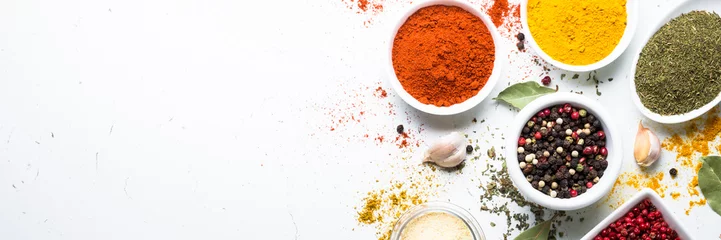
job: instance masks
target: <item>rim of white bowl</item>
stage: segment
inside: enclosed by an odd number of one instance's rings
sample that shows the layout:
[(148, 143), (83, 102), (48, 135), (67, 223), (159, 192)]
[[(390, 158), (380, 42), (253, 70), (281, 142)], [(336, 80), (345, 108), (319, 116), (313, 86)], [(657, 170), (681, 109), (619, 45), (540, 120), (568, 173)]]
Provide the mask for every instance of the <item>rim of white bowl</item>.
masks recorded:
[(667, 124), (674, 124), (689, 121), (702, 115), (717, 105), (721, 102), (721, 93), (713, 100), (700, 108), (691, 111), (686, 113), (674, 115), (663, 115), (653, 112), (644, 106), (640, 99), (636, 90), (635, 78), (636, 68), (641, 53), (650, 39), (662, 27), (671, 20), (683, 14), (693, 10), (700, 10), (713, 11), (709, 9), (698, 8), (697, 6), (709, 6), (702, 3), (711, 1), (684, 1), (676, 6), (659, 21), (654, 28), (653, 28), (643, 36), (643, 46), (635, 53), (632, 68), (630, 73), (631, 77), (630, 86), (632, 99), (635, 104), (637, 109), (645, 116), (655, 122)]
[[(619, 175), (623, 161), (622, 139), (614, 120), (601, 104), (594, 100), (577, 94), (567, 93), (555, 93), (538, 98), (527, 105), (518, 113), (508, 131), (506, 142), (506, 162), (507, 170), (512, 181), (522, 195), (528, 200), (550, 209), (561, 210), (575, 210), (586, 207), (596, 202), (606, 195), (611, 189)], [(608, 166), (599, 182), (586, 192), (575, 197), (566, 199), (558, 198), (553, 198), (532, 187), (520, 169), (517, 153), (518, 145), (517, 141), (523, 127), (531, 117), (543, 109), (568, 102), (575, 107), (583, 107), (590, 113), (594, 114), (600, 121), (606, 134), (608, 154), (607, 156)]]
[(537, 45), (530, 31), (527, 20), (527, 10), (528, 0), (522, 0), (520, 8), (521, 16), (522, 30), (526, 36), (528, 43), (542, 59), (561, 69), (573, 72), (587, 72), (599, 69), (606, 66), (614, 61), (626, 50), (630, 43), (637, 28), (638, 20), (638, 0), (629, 0), (626, 5), (627, 17), (627, 24), (622, 37), (619, 42), (611, 53), (600, 61), (586, 65), (573, 65), (564, 63), (554, 59), (551, 57)]
[(592, 239), (613, 222), (622, 217), (644, 199), (648, 198), (661, 213), (663, 218), (669, 225), (673, 229), (678, 233), (680, 238), (690, 240), (695, 239), (691, 237), (688, 231), (675, 216), (675, 215), (657, 194), (652, 190), (648, 188), (644, 188), (611, 213), (598, 224), (594, 228), (581, 238), (583, 240), (590, 240)]
[[(426, 0), (414, 3), (411, 7), (404, 11), (392, 28), (388, 45), (388, 52), (386, 61), (388, 72), (389, 80), (393, 89), (406, 103), (423, 112), (436, 115), (452, 115), (461, 113), (467, 111), (476, 106), (486, 99), (496, 85), (500, 78), (506, 61), (506, 53), (503, 46), (503, 40), (497, 30), (491, 19), (477, 8), (466, 2), (455, 0)], [(491, 34), (495, 48), (495, 57), (493, 67), (491, 74), (483, 88), (474, 96), (462, 102), (446, 107), (440, 107), (430, 104), (424, 104), (420, 102), (408, 93), (402, 86), (395, 73), (392, 61), (392, 51), (393, 45), (397, 32), (410, 16), (422, 8), (435, 5), (457, 6), (480, 18), (486, 26)]]

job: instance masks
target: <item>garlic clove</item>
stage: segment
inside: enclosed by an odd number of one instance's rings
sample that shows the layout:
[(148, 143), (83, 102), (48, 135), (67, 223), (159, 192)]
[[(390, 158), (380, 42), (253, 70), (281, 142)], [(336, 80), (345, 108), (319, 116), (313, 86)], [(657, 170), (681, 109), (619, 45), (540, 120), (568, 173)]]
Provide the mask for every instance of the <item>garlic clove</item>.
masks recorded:
[(634, 157), (638, 165), (645, 167), (649, 166), (659, 159), (661, 151), (661, 146), (660, 141), (656, 135), (649, 129), (644, 127), (640, 121), (639, 123), (639, 127), (634, 145)]
[(448, 168), (457, 166), (459, 164), (466, 158), (466, 153), (464, 148), (466, 140), (464, 136), (457, 132), (453, 132), (443, 137), (437, 142), (432, 145), (426, 152), (424, 156), (423, 162), (433, 162), (439, 166)]

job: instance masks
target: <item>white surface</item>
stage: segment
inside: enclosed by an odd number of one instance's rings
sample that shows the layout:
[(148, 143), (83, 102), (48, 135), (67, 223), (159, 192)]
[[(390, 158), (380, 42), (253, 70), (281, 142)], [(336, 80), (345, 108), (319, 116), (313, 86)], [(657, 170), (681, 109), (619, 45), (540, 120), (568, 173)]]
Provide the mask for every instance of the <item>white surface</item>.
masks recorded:
[[(55, 1), (37, 0), (0, 1), (0, 197), (0, 239), (375, 239), (375, 229), (356, 223), (355, 209), (367, 191), (383, 187), (387, 180), (404, 176), (388, 170), (389, 164), (410, 165), (414, 162), (399, 159), (415, 153), (398, 149), (392, 142), (379, 143), (359, 137), (366, 133), (392, 136), (396, 125), (402, 123), (427, 142), (455, 129), (488, 141), (483, 149), (493, 146), (501, 153), (502, 135), (517, 112), (488, 98), (467, 113), (448, 117), (425, 115), (405, 105), (395, 94), (383, 99), (372, 96), (372, 89), (380, 85), (389, 90), (384, 59), (387, 53), (388, 26), (407, 4), (390, 1), (366, 28), (363, 23), (369, 16), (356, 13), (339, 0), (316, 1), (82, 0)], [(595, 86), (583, 80), (559, 80), (559, 70), (551, 74), (562, 91), (583, 91), (585, 95), (598, 100), (617, 116), (624, 143), (631, 144), (641, 115), (632, 105), (628, 84), (632, 55), (627, 53), (598, 73), (600, 79), (615, 78), (598, 86), (603, 96), (594, 96)], [(479, 183), (485, 160), (479, 160), (459, 173), (437, 173), (444, 183), (437, 200), (449, 200), (468, 209), (479, 221), (489, 239), (498, 239), (505, 230), (504, 223), (491, 228), (488, 221), (505, 222), (505, 218), (479, 211)], [(721, 219), (706, 206), (693, 208), (689, 217), (683, 214), (689, 200), (667, 198), (663, 199), (697, 239), (717, 239), (721, 231), (716, 227)], [(529, 53), (512, 54), (510, 66), (490, 96), (494, 96), (511, 82), (540, 79), (541, 67), (534, 64)], [(586, 221), (563, 224), (568, 239), (579, 239), (612, 210), (604, 203), (569, 213)], [(644, 32), (671, 9), (670, 1), (642, 1), (639, 32)], [(367, 111), (361, 122), (348, 122), (328, 131), (333, 114), (344, 116), (345, 112)], [(673, 154), (666, 152), (656, 164), (665, 167), (673, 163)], [(624, 171), (638, 169), (632, 161), (624, 162)], [(634, 39), (628, 52), (637, 52), (640, 44)], [(631, 159), (631, 148), (624, 148), (624, 158)], [(423, 125), (425, 132), (414, 131)]]
[[(509, 176), (524, 197), (529, 200), (550, 209), (563, 210), (577, 210), (591, 205), (606, 196), (613, 186), (620, 173), (624, 160), (622, 139), (615, 120), (605, 107), (590, 98), (571, 93), (556, 93), (540, 97), (527, 105), (518, 113), (512, 126), (508, 128), (506, 146), (506, 164), (509, 170)], [(519, 163), (517, 151), (519, 137), (523, 128), (530, 119), (539, 112), (552, 107), (569, 103), (575, 108), (583, 108), (600, 120), (603, 130), (606, 134), (606, 145), (608, 152), (607, 160), (608, 165), (598, 183), (584, 193), (572, 198), (553, 198), (532, 187), (522, 172)]]
[(688, 240), (696, 239), (683, 225), (673, 213), (666, 205), (659, 195), (650, 189), (643, 189), (609, 215), (586, 235), (582, 238), (585, 240), (591, 240), (609, 225), (622, 217), (643, 200), (647, 199), (661, 212), (662, 216), (671, 229), (675, 229), (681, 239), (690, 239)]
[(604, 67), (615, 61), (618, 57), (622, 55), (629, 45), (634, 37), (637, 30), (639, 6), (639, 0), (629, 0), (626, 6), (627, 14), (627, 25), (621, 38), (615, 48), (609, 55), (597, 62), (586, 65), (572, 65), (561, 62), (554, 59), (539, 48), (532, 35), (529, 29), (527, 19), (527, 4), (528, 0), (521, 0), (521, 21), (523, 26), (523, 30), (529, 46), (534, 49), (537, 49), (537, 53), (541, 58), (559, 68), (567, 71), (586, 72), (596, 70)]
[[(713, 100), (700, 108), (684, 114), (672, 115), (661, 115), (651, 111), (644, 106), (636, 92), (635, 77), (632, 77), (630, 83), (630, 87), (634, 104), (641, 113), (648, 118), (656, 122), (669, 124), (685, 122), (702, 115), (714, 107), (719, 105), (721, 101), (721, 93)], [(644, 35), (637, 36), (643, 43), (644, 46), (655, 33), (669, 21), (685, 13), (696, 10), (701, 10), (721, 12), (721, 1), (707, 0), (696, 0), (690, 1), (682, 2), (659, 21), (657, 23), (651, 31)], [(639, 48), (634, 57), (633, 63), (634, 67), (638, 62), (642, 48)], [(635, 76), (635, 68), (631, 68), (630, 76)]]
[[(388, 46), (387, 68), (389, 82), (398, 96), (411, 106), (423, 112), (438, 115), (452, 115), (464, 112), (476, 106), (486, 98), (494, 88), (498, 81), (504, 69), (506, 63), (507, 49), (501, 42), (501, 38), (495, 26), (490, 18), (476, 7), (466, 2), (458, 0), (427, 0), (413, 3), (403, 14), (397, 21), (389, 35)], [(423, 104), (405, 91), (397, 77), (393, 68), (392, 55), (393, 42), (397, 33), (400, 28), (411, 15), (420, 9), (431, 5), (447, 5), (460, 7), (469, 12), (479, 17), (487, 27), (493, 39), (496, 53), (497, 53), (491, 75), (482, 89), (474, 96), (461, 103), (446, 107), (440, 107), (430, 104)]]

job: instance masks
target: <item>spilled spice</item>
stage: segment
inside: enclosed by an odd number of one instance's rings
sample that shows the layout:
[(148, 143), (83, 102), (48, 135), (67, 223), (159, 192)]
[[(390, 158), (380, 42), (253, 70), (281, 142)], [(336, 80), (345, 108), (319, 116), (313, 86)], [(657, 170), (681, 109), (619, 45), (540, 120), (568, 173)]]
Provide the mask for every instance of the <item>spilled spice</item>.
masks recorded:
[(706, 199), (702, 198), (696, 201), (689, 201), (689, 207), (685, 212), (686, 215), (689, 215), (690, 212), (693, 207), (698, 206), (702, 206), (706, 204)]
[(491, 18), (494, 24), (498, 27), (504, 22), (504, 17), (508, 16), (509, 12), (509, 4), (508, 0), (495, 0), (491, 8), (489, 9), (487, 13)]
[[(423, 142), (422, 138), (416, 137), (424, 131), (423, 124), (414, 127), (412, 120), (419, 117), (408, 112), (404, 112), (400, 117), (404, 117), (407, 128), (402, 136), (398, 136), (396, 132), (388, 132), (376, 127), (374, 123), (380, 121), (388, 121), (388, 118), (397, 118), (396, 110), (398, 107), (391, 103), (392, 99), (392, 93), (389, 93), (382, 87), (380, 81), (371, 85), (363, 85), (351, 87), (341, 83), (338, 98), (322, 99), (329, 104), (316, 106), (319, 114), (323, 114), (323, 118), (326, 118), (328, 125), (324, 124), (320, 126), (320, 130), (329, 131), (333, 134), (344, 138), (349, 142), (364, 142), (371, 141), (378, 146), (394, 146), (400, 149), (407, 149), (411, 146), (420, 147)], [(356, 131), (359, 129), (365, 129), (362, 131)], [(387, 112), (382, 109), (387, 109)]]
[[(490, 175), (490, 179), (486, 184), (482, 184), (478, 187), (485, 192), (480, 197), (481, 206), (480, 210), (494, 214), (506, 216), (506, 231), (503, 235), (503, 240), (508, 240), (514, 231), (523, 231), (542, 222), (546, 213), (544, 208), (534, 203), (527, 201), (513, 184), (508, 174), (505, 163), (505, 158), (499, 154), (498, 159), (503, 162), (501, 169), (497, 169), (493, 167), (488, 163), (486, 165), (486, 170), (481, 173), (484, 175)], [(556, 229), (561, 225), (563, 221), (570, 221), (574, 220), (563, 211), (554, 212), (556, 211), (549, 210), (551, 215), (556, 215), (554, 222), (555, 227), (549, 232), (549, 239), (555, 239), (556, 235), (563, 237), (563, 232), (557, 232)], [(510, 212), (509, 205), (514, 203), (534, 215), (535, 222), (529, 222), (530, 213), (520, 212)], [(492, 226), (497, 225), (492, 222)]]
[(376, 230), (376, 236), (378, 240), (389, 240), (392, 229), (394, 225), (403, 213), (413, 206), (427, 202), (430, 197), (434, 196), (440, 186), (436, 181), (436, 176), (429, 172), (419, 171), (414, 173), (407, 179), (391, 181), (390, 185), (385, 187), (368, 192), (362, 201), (362, 207), (356, 208), (357, 214), (357, 220), (360, 224), (373, 226)]
[(677, 200), (680, 195), (680, 193), (678, 192), (673, 192), (670, 194), (673, 199), (676, 200)]
[[(664, 179), (664, 172), (661, 171), (656, 173), (647, 173), (642, 170), (640, 171), (624, 172), (620, 174), (610, 192), (610, 193), (603, 202), (607, 202), (610, 201), (612, 196), (617, 195), (617, 191), (621, 191), (619, 187), (639, 190), (643, 188), (649, 188), (653, 190), (661, 197), (665, 197), (665, 191), (669, 188), (662, 180)], [(624, 203), (625, 199), (621, 199), (616, 202), (608, 206), (615, 209)]]
[(666, 150), (676, 152), (676, 162), (681, 166), (677, 171), (684, 171), (694, 177), (686, 184), (688, 196), (697, 199), (689, 201), (689, 208), (685, 210), (688, 216), (690, 211), (694, 206), (704, 205), (701, 202), (705, 203), (705, 199), (700, 194), (698, 187), (698, 171), (702, 165), (697, 159), (710, 154), (717, 154), (721, 153), (721, 145), (717, 139), (721, 134), (721, 117), (719, 117), (719, 107), (714, 107), (704, 116), (684, 125), (682, 131), (675, 131), (668, 129), (672, 134), (662, 142), (662, 147)]
[(378, 97), (383, 98), (387, 97), (387, 93), (382, 87), (378, 87), (376, 90), (374, 95)]

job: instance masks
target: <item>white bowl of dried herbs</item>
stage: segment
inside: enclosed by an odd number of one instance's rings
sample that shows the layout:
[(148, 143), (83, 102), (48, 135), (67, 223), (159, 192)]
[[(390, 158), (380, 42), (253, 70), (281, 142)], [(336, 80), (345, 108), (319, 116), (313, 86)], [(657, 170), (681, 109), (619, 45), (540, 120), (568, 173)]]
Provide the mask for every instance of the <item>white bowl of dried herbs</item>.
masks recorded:
[(721, 11), (721, 1), (709, 0), (687, 1), (681, 4), (663, 18), (657, 26), (645, 36), (645, 42), (644, 46), (634, 60), (634, 67), (631, 72), (633, 77), (630, 86), (634, 103), (643, 115), (656, 122), (669, 124), (685, 122), (702, 115), (721, 102), (721, 39), (721, 17), (712, 10)]

